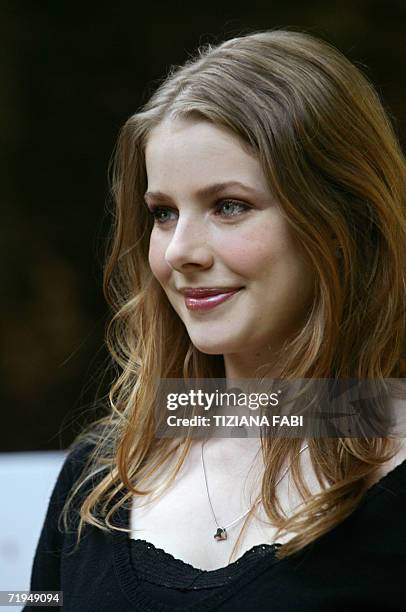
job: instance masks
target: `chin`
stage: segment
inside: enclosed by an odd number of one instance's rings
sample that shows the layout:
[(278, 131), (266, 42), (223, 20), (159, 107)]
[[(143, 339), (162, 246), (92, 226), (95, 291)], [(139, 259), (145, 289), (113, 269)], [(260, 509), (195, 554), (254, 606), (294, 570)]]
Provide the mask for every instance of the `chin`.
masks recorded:
[(217, 355), (238, 352), (242, 350), (239, 342), (238, 346), (234, 343), (230, 342), (230, 339), (224, 339), (223, 341), (218, 338), (214, 339), (211, 343), (209, 338), (199, 339), (191, 337), (191, 340), (194, 346), (202, 353), (210, 355)]

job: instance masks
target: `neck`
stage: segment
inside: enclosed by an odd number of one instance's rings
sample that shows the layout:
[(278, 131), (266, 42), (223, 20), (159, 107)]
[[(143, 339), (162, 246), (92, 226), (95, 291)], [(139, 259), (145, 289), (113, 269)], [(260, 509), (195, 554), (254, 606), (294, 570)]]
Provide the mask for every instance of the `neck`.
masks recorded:
[(278, 378), (282, 371), (281, 363), (277, 363), (277, 356), (272, 354), (268, 348), (248, 354), (246, 353), (239, 353), (225, 354), (224, 359), (225, 373), (226, 379), (258, 378), (259, 376), (269, 378)]

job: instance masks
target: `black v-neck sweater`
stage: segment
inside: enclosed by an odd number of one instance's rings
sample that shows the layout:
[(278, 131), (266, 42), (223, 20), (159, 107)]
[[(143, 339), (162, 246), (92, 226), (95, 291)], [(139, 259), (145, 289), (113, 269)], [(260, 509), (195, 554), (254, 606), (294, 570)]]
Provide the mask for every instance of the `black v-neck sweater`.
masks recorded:
[[(255, 546), (234, 563), (214, 571), (199, 570), (145, 541), (132, 539), (124, 532), (105, 533), (99, 529), (86, 525), (80, 545), (75, 554), (70, 554), (76, 544), (76, 532), (62, 533), (58, 530), (57, 521), (67, 495), (82, 468), (90, 447), (83, 445), (71, 451), (64, 463), (53, 491), (34, 559), (30, 590), (63, 591), (63, 610), (75, 612), (102, 612), (202, 610), (288, 612), (406, 610), (406, 460), (368, 490), (360, 506), (342, 523), (294, 556), (278, 561), (275, 557), (275, 545)], [(114, 525), (129, 527), (129, 507), (115, 514)], [(26, 605), (25, 610), (34, 609)]]

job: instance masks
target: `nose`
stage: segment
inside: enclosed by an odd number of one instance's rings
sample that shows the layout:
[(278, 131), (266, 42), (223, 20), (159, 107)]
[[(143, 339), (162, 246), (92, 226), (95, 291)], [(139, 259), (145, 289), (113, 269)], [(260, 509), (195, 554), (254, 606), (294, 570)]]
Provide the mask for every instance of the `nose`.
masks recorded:
[(178, 271), (183, 271), (187, 269), (199, 268), (206, 269), (211, 267), (213, 263), (213, 255), (203, 223), (184, 219), (183, 222), (180, 218), (177, 223), (175, 231), (167, 247), (165, 254), (165, 258), (168, 264), (174, 269)]

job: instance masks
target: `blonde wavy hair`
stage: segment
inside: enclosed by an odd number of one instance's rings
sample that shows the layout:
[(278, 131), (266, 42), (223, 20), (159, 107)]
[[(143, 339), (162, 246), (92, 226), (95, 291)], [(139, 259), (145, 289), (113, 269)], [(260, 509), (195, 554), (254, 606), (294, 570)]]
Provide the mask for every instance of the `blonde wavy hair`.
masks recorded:
[[(110, 391), (108, 413), (80, 435), (76, 442), (90, 441), (93, 446), (81, 475), (70, 493), (63, 512), (64, 527), (68, 528), (68, 509), (86, 482), (92, 485), (80, 503), (77, 545), (85, 523), (107, 531), (121, 528), (112, 523), (113, 514), (134, 495), (145, 495), (155, 490), (147, 485), (167, 460), (180, 450), (179, 457), (166, 482), (173, 482), (193, 442), (187, 436), (178, 441), (154, 437), (155, 380), (161, 378), (224, 378), (223, 357), (203, 354), (192, 345), (185, 328), (151, 271), (148, 262), (149, 237), (153, 222), (143, 200), (147, 185), (144, 151), (151, 129), (168, 117), (199, 117), (231, 132), (256, 153), (273, 192), (314, 269), (317, 280), (312, 308), (301, 331), (285, 345), (283, 378), (401, 378), (404, 374), (406, 223), (404, 203), (405, 163), (398, 142), (378, 97), (367, 78), (334, 47), (310, 35), (294, 31), (276, 30), (256, 32), (203, 47), (181, 67), (174, 67), (141, 110), (128, 119), (120, 133), (112, 169), (112, 189), (115, 204), (114, 227), (105, 269), (104, 292), (113, 312), (105, 336), (115, 367), (115, 379)], [(396, 453), (396, 444), (390, 437), (368, 438), (339, 438), (308, 439), (311, 462), (323, 490), (312, 496), (303, 479), (298, 454), (302, 439), (265, 438), (261, 441), (265, 470), (262, 481), (261, 501), (270, 520), (282, 533), (293, 532), (297, 535), (277, 550), (279, 559), (295, 553), (331, 529), (354, 511), (362, 499), (371, 473)], [(292, 478), (305, 499), (299, 513), (287, 517), (280, 507), (275, 486), (287, 457), (292, 461)], [(335, 257), (338, 245), (342, 257)]]

